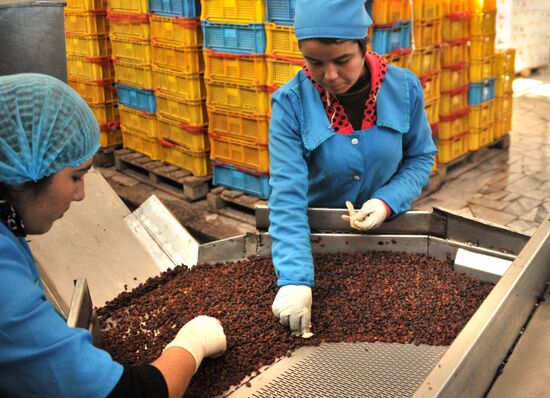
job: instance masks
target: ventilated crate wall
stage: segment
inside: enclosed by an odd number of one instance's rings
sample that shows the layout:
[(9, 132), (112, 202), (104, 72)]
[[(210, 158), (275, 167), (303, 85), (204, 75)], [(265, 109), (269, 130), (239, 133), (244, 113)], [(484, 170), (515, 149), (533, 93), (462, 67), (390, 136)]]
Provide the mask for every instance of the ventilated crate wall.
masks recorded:
[(100, 0), (83, 2), (76, 0), (69, 0), (64, 11), (64, 17), (68, 83), (76, 91), (86, 100), (97, 119), (100, 126), (100, 146), (104, 148), (119, 145), (122, 141), (119, 125), (119, 117), (113, 67), (111, 57), (112, 51), (109, 39), (109, 22), (107, 18), (106, 1)]

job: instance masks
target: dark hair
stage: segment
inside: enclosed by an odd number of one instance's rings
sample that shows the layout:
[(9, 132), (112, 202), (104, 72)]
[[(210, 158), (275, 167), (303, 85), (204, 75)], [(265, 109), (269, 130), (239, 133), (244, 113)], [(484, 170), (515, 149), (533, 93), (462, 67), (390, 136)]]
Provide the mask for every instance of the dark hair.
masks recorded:
[[(355, 41), (359, 46), (360, 50), (363, 55), (366, 53), (367, 49), (367, 37), (366, 37), (362, 39), (353, 39), (331, 38), (316, 38), (316, 41), (317, 40), (324, 44), (337, 44), (342, 43), (348, 41)], [(298, 42), (299, 46), (301, 46), (301, 42), (304, 40), (302, 40)], [(310, 40), (308, 39), (303, 39), (306, 40)]]

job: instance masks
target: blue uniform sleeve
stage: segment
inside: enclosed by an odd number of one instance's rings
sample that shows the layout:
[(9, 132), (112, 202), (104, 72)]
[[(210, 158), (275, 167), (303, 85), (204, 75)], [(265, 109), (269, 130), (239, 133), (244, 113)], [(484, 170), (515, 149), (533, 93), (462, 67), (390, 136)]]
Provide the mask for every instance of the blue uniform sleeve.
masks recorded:
[(399, 214), (410, 209), (411, 204), (420, 194), (424, 186), (428, 184), (437, 150), (432, 138), (431, 129), (425, 114), (423, 92), (418, 78), (411, 72), (407, 70), (410, 105), (410, 130), (403, 135), (403, 159), (396, 173), (387, 184), (375, 191), (372, 196), (383, 200), (388, 204), (395, 214)]
[(313, 258), (311, 253), (310, 232), (307, 213), (308, 201), (307, 197), (308, 183), (308, 170), (298, 121), (295, 111), (301, 105), (292, 103), (289, 97), (278, 91), (273, 94), (272, 105), (272, 114), (269, 132), (270, 173), (270, 183), (272, 190), (269, 200), (270, 216), (270, 225), (269, 230), (272, 240), (272, 257), (279, 286), (294, 284), (313, 286), (314, 280)]
[(120, 379), (124, 367), (112, 360), (108, 353), (93, 346), (91, 340), (91, 336), (86, 330), (69, 328), (62, 317), (46, 298), (38, 278), (35, 265), (27, 246), (4, 233), (0, 227), (0, 396), (81, 397), (104, 397), (108, 395)]

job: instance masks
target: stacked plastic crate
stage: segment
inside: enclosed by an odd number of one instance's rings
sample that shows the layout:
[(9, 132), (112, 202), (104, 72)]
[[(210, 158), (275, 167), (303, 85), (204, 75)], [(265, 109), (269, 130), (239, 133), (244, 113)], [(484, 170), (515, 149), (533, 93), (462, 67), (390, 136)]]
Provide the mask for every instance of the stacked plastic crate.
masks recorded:
[(155, 110), (155, 100), (152, 88), (151, 61), (151, 51), (149, 30), (148, 5), (147, 0), (109, 0), (109, 7), (108, 16), (111, 27), (110, 35), (113, 52), (113, 61), (115, 69), (115, 81), (117, 86), (123, 143), (124, 147), (144, 154), (155, 160), (159, 159)]
[(442, 50), (441, 57), (442, 69), (440, 117), (438, 137), (438, 159), (440, 163), (449, 163), (468, 152), (469, 132), (469, 106), (468, 102), (469, 80), (469, 49), (468, 45), (470, 32), (470, 11), (469, 0), (443, 0), (442, 5), (443, 18), (442, 31)]
[(494, 62), (494, 73), (496, 77), (495, 92), (495, 124), (494, 135), (495, 139), (499, 139), (510, 132), (512, 128), (513, 94), (512, 86), (514, 77), (515, 53), (515, 49), (509, 49), (505, 50), (498, 50), (495, 55)]
[(269, 165), (269, 156), (267, 147), (269, 115), (269, 102), (270, 94), (267, 89), (265, 49), (266, 45), (265, 24), (266, 9), (264, 0), (203, 0), (201, 17), (204, 40), (205, 74), (209, 123), (208, 130), (210, 141), (214, 185), (220, 185), (265, 198), (269, 195), (268, 177)]
[(469, 132), (468, 147), (470, 151), (476, 151), (494, 140), (495, 100), (495, 84), (496, 80), (494, 76), (493, 67), (495, 48), (496, 20), (496, 6), (495, 1), (471, 0), (470, 5), (471, 16), (470, 25), (470, 46), (469, 85), (468, 102), (470, 106), (469, 119)]
[(161, 160), (191, 172), (195, 176), (206, 176), (211, 174), (209, 155), (209, 143), (207, 133), (206, 93), (203, 76), (204, 70), (204, 60), (202, 52), (202, 35), (199, 18), (201, 7), (199, 0), (150, 0), (150, 8), (152, 13), (150, 17), (152, 49), (152, 76), (156, 97), (160, 156)]
[(109, 40), (109, 25), (106, 17), (107, 9), (107, 0), (68, 0), (64, 13), (67, 60), (68, 83), (85, 99), (94, 113), (100, 126), (100, 146), (106, 148), (121, 144), (121, 134), (118, 128), (118, 112), (113, 69), (111, 61), (111, 48)]

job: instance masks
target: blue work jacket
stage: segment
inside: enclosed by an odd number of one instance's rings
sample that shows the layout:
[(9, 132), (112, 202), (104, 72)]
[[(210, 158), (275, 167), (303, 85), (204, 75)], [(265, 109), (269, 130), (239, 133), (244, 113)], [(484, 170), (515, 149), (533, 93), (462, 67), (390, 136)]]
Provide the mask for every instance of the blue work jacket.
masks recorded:
[(345, 201), (349, 199), (358, 209), (370, 198), (380, 198), (388, 204), (394, 215), (406, 211), (421, 192), (422, 187), (428, 183), (437, 150), (433, 141), (429, 124), (424, 109), (423, 92), (419, 81), (413, 73), (405, 69), (389, 65), (377, 98), (377, 123), (372, 128), (356, 131), (352, 134), (337, 134), (331, 127), (317, 90), (301, 70), (286, 84), (274, 93), (272, 99), (272, 114), (269, 131), (270, 175), (271, 194), (269, 199), (270, 221), (269, 233), (272, 239), (272, 255), (279, 286), (294, 284), (314, 286), (314, 270), (310, 242), (310, 232), (307, 216), (307, 207), (345, 208)]
[(4, 224), (0, 223), (0, 396), (19, 397), (106, 397), (118, 383), (123, 371), (122, 365), (114, 362), (108, 353), (93, 346), (90, 333), (83, 329), (68, 327), (65, 321), (47, 299), (34, 259), (24, 238), (17, 238), (8, 230)]

